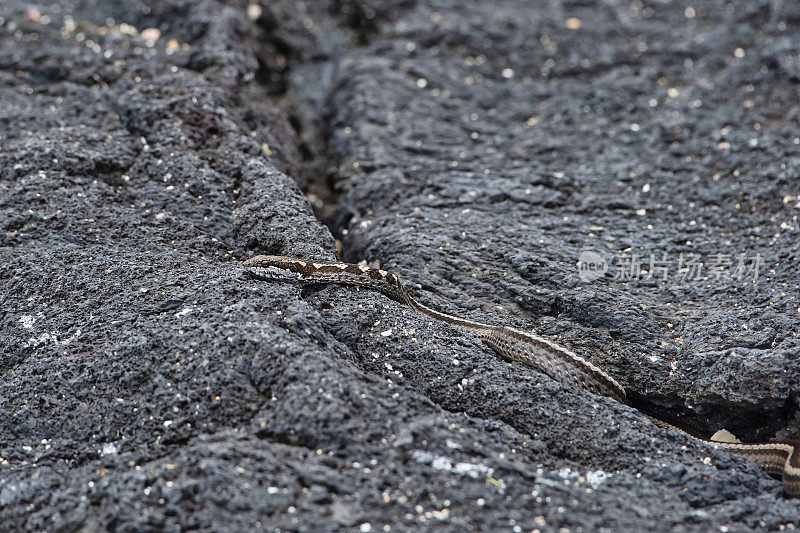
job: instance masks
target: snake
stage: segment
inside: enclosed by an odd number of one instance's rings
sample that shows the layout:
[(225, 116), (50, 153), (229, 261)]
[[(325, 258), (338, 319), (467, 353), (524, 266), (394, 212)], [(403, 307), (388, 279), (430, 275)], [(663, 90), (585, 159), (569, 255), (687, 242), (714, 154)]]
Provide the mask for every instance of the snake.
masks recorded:
[[(423, 304), (413, 298), (404, 284), (393, 274), (381, 269), (358, 264), (340, 262), (307, 260), (281, 256), (257, 255), (243, 262), (244, 269), (257, 279), (272, 281), (297, 282), (303, 284), (335, 284), (362, 287), (376, 291), (431, 318), (457, 327), (481, 340), (501, 356), (511, 361), (522, 362), (569, 386), (580, 388), (601, 396), (605, 396), (624, 404), (628, 404), (624, 388), (610, 375), (588, 360), (544, 337), (508, 326), (492, 325), (444, 313)], [(702, 438), (688, 433), (669, 423), (642, 413), (658, 426), (680, 432), (701, 443), (718, 447), (751, 460), (769, 475), (781, 478), (785, 494), (791, 498), (800, 498), (800, 439), (781, 442), (744, 443)]]

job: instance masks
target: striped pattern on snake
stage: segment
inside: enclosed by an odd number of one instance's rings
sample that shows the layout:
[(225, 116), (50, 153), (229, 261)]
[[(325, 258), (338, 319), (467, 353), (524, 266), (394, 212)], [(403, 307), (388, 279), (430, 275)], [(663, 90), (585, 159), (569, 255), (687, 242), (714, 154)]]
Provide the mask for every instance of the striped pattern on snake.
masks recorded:
[[(510, 360), (523, 362), (547, 374), (558, 381), (627, 403), (624, 389), (615, 379), (589, 361), (541, 336), (509, 327), (491, 325), (439, 312), (415, 300), (396, 276), (383, 270), (348, 263), (321, 261), (309, 261), (287, 257), (259, 255), (244, 262), (245, 269), (257, 278), (272, 281), (289, 281), (307, 284), (320, 284), (331, 283), (364, 287), (377, 291), (431, 318), (459, 327), (482, 340), (500, 355)], [(771, 475), (781, 477), (786, 494), (791, 497), (800, 497), (800, 441), (748, 444), (703, 439), (690, 435), (694, 439), (751, 459), (764, 471)], [(656, 425), (689, 434), (664, 421), (648, 416)]]

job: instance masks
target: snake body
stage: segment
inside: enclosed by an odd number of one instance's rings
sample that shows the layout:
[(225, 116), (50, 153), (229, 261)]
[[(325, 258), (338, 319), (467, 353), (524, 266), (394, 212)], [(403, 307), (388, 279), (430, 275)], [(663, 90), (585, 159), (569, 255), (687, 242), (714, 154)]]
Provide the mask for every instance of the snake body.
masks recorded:
[[(491, 325), (440, 312), (415, 300), (396, 276), (383, 270), (354, 264), (324, 261), (309, 261), (287, 257), (260, 255), (243, 262), (245, 269), (257, 278), (275, 281), (290, 281), (308, 284), (320, 284), (331, 283), (364, 287), (376, 291), (433, 319), (457, 326), (483, 341), (504, 358), (528, 364), (563, 383), (585, 389), (593, 393), (610, 397), (622, 403), (627, 403), (624, 388), (612, 377), (592, 363), (569, 350), (541, 336), (506, 326)], [(800, 498), (800, 445), (799, 441), (749, 444), (702, 439), (689, 434), (664, 421), (648, 416), (656, 425), (685, 433), (693, 439), (751, 459), (766, 473), (782, 478), (785, 493), (791, 497)]]

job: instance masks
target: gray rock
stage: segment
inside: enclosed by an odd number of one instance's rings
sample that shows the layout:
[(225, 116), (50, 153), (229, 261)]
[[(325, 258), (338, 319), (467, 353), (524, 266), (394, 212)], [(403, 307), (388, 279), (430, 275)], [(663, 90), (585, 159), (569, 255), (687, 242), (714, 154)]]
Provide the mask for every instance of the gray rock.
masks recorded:
[[(404, 279), (418, 299), (450, 313), (539, 331), (604, 367), (626, 387), (633, 405), (705, 432), (725, 427), (747, 441), (797, 434), (798, 360), (797, 129), (797, 9), (766, 2), (707, 2), (703, 6), (508, 2), (264, 2), (260, 14), (243, 2), (65, 2), (39, 7), (11, 0), (0, 14), (0, 376), (0, 520), (8, 529), (25, 530), (402, 530), (409, 529), (739, 531), (798, 527), (799, 507), (753, 464), (652, 426), (635, 408), (562, 385), (534, 369), (504, 361), (480, 342), (373, 293), (340, 287), (299, 287), (258, 281), (243, 274), (239, 262), (257, 252), (334, 259), (338, 238), (346, 260), (374, 260)], [(686, 258), (700, 253), (705, 266), (698, 279), (680, 279), (680, 272), (624, 279), (626, 257)], [(717, 277), (705, 267), (719, 253), (736, 260), (760, 254), (760, 273)], [(577, 258), (589, 249), (609, 261), (608, 273), (589, 283), (578, 278)]]

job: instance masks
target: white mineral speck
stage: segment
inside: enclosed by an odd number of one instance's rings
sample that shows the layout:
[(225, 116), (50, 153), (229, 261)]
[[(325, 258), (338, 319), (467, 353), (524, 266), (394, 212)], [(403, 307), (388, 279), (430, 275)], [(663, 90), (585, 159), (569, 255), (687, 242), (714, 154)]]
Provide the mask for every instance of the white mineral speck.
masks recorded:
[(607, 479), (611, 477), (612, 474), (607, 473), (601, 470), (587, 472), (585, 477), (588, 483), (595, 489)]
[(102, 454), (105, 455), (114, 455), (118, 453), (118, 450), (116, 446), (112, 443), (105, 443), (102, 447)]
[(431, 465), (434, 469), (441, 470), (452, 470), (452, 462), (447, 458), (439, 456), (433, 459)]

